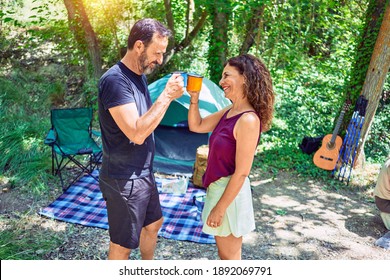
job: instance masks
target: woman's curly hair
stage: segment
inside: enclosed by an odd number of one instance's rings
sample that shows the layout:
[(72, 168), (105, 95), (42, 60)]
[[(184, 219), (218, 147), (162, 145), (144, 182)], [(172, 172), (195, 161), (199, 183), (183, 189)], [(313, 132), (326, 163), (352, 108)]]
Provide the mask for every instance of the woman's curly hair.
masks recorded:
[(261, 129), (263, 132), (270, 129), (272, 122), (274, 108), (275, 96), (273, 89), (272, 81), (270, 73), (266, 66), (265, 66), (261, 60), (254, 56), (249, 54), (244, 54), (229, 59), (225, 62), (225, 66), (228, 64), (238, 70), (240, 74), (244, 76), (245, 82), (244, 89), (244, 93), (247, 97), (251, 105), (252, 105), (259, 116), (261, 121)]

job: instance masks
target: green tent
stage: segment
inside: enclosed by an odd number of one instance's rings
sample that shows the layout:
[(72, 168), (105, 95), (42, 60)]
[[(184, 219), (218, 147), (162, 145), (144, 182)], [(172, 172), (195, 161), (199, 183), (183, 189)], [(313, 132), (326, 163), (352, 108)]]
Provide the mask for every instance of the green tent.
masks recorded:
[[(202, 134), (190, 132), (188, 128), (188, 111), (190, 103), (190, 96), (186, 91), (182, 96), (171, 103), (165, 115), (160, 124), (154, 132), (156, 145), (156, 151), (154, 163), (154, 167), (155, 171), (171, 174), (176, 173), (192, 173), (192, 169), (196, 158), (196, 148), (204, 144), (208, 144), (209, 134)], [(203, 118), (231, 104), (230, 100), (226, 99), (221, 88), (207, 78), (203, 78), (203, 82), (199, 102), (200, 113)], [(167, 82), (171, 75), (170, 74), (152, 83), (148, 86), (151, 96), (153, 104), (164, 89)]]

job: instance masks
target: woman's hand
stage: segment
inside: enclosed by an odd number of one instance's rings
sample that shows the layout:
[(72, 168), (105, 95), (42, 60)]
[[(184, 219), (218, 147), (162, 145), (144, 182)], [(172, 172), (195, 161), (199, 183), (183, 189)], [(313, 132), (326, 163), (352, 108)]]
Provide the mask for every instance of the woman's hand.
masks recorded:
[(187, 91), (191, 97), (191, 103), (198, 103), (199, 99), (199, 97), (200, 91)]
[(221, 209), (217, 204), (211, 211), (207, 219), (206, 224), (210, 227), (215, 228), (219, 227), (222, 223), (224, 215), (226, 210)]

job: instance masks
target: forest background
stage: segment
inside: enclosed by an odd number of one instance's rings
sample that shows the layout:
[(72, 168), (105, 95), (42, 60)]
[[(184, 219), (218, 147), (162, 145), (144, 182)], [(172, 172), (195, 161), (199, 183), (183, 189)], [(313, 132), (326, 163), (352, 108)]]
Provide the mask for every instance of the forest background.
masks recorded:
[[(58, 178), (51, 176), (50, 149), (42, 143), (50, 125), (50, 109), (87, 106), (97, 107), (97, 80), (103, 72), (118, 61), (125, 51), (128, 33), (135, 21), (144, 17), (157, 18), (172, 29), (174, 36), (170, 43), (163, 65), (154, 75), (148, 77), (149, 83), (168, 73), (177, 70), (196, 72), (218, 83), (225, 59), (243, 53), (250, 53), (262, 58), (272, 74), (276, 95), (275, 116), (271, 130), (263, 134), (254, 163), (255, 169), (276, 174), (281, 170), (301, 176), (323, 178), (327, 186), (334, 189), (351, 187), (330, 177), (330, 173), (314, 166), (311, 155), (303, 154), (298, 147), (304, 136), (318, 136), (332, 133), (341, 110), (347, 99), (355, 102), (367, 84), (367, 75), (384, 18), (389, 9), (389, 1), (327, 0), (250, 0), (246, 1), (224, 0), (207, 1), (181, 0), (148, 1), (120, 0), (0, 0), (0, 152), (0, 181), (2, 188), (16, 190), (38, 199), (52, 195), (50, 189), (59, 188)], [(378, 89), (375, 98), (369, 98), (374, 104), (371, 118), (361, 145), (361, 163), (382, 163), (390, 151), (390, 86), (388, 54), (376, 53), (385, 57), (382, 81), (371, 86)], [(340, 134), (344, 135), (351, 116), (352, 105), (344, 118)], [(11, 234), (0, 237), (2, 245), (16, 237)], [(96, 117), (94, 125), (98, 125)]]

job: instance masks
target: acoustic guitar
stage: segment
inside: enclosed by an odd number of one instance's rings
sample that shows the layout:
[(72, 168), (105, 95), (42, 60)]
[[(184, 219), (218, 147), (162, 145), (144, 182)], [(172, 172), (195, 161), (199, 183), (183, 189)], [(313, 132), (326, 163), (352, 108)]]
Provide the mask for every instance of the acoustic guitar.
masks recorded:
[(338, 158), (341, 146), (342, 146), (342, 138), (338, 134), (346, 109), (347, 111), (348, 104), (346, 103), (343, 107), (339, 117), (335, 128), (333, 134), (329, 134), (324, 137), (322, 141), (322, 146), (315, 152), (313, 159), (314, 164), (318, 167), (325, 170), (332, 170), (335, 168)]

